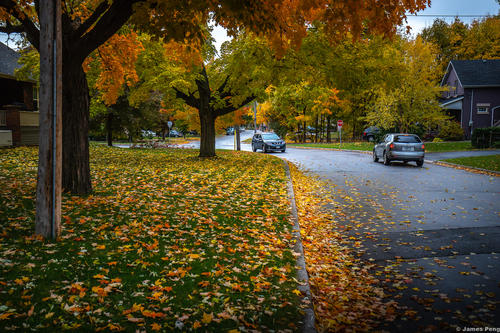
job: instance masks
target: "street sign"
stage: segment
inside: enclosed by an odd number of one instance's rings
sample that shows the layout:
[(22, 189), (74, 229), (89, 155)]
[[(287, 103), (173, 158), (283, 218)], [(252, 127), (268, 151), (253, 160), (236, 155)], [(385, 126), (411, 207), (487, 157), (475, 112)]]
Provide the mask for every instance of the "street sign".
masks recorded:
[(167, 124), (169, 128), (169, 130), (172, 126), (172, 121), (168, 121)]
[(339, 133), (339, 141), (341, 145), (342, 143), (342, 139), (341, 132), (343, 124), (343, 121), (342, 120), (338, 120), (337, 123), (337, 129)]

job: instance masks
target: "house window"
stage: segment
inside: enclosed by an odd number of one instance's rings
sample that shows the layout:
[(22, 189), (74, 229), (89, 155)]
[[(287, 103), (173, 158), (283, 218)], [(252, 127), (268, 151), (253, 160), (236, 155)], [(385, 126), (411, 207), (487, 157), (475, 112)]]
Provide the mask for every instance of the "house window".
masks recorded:
[(482, 106), (478, 106), (477, 109), (477, 114), (489, 114), (488, 107)]

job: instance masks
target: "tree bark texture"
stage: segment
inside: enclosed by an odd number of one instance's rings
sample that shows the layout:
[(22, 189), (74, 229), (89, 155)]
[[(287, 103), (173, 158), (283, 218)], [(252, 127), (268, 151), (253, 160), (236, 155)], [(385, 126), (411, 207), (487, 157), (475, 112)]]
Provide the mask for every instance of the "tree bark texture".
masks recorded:
[(112, 140), (113, 142), (112, 135), (113, 116), (113, 114), (111, 110), (108, 110), (108, 112), (106, 116), (106, 131), (107, 145), (110, 147), (112, 147)]
[(215, 119), (216, 119), (210, 110), (199, 110), (199, 115), (200, 119), (201, 129), (200, 148), (199, 157), (212, 157), (216, 156), (215, 149)]
[(63, 103), (64, 107), (63, 118), (63, 158), (62, 185), (64, 190), (73, 194), (86, 195), (92, 193), (89, 158), (89, 144), (88, 140), (89, 120), (89, 92), (86, 77), (80, 62), (71, 62), (71, 57), (67, 56), (63, 60)]

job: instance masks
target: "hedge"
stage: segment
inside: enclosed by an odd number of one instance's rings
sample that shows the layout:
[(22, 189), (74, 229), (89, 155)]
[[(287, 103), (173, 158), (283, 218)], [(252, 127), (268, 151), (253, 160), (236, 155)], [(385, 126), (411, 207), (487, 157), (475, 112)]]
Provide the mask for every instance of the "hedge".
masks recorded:
[(494, 148), (500, 147), (500, 127), (491, 127), (487, 128), (479, 128), (475, 129), (472, 135), (471, 139), (471, 143), (474, 148), (491, 148), (496, 147)]

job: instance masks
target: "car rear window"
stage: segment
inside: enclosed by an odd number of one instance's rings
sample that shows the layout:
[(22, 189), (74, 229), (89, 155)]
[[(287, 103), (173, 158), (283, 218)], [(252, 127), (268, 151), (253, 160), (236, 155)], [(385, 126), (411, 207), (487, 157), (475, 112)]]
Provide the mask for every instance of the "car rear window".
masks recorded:
[(394, 137), (394, 142), (405, 143), (420, 143), (421, 141), (417, 136), (411, 135), (399, 135)]

